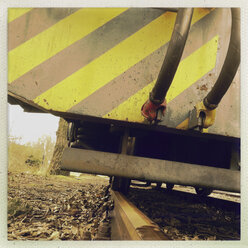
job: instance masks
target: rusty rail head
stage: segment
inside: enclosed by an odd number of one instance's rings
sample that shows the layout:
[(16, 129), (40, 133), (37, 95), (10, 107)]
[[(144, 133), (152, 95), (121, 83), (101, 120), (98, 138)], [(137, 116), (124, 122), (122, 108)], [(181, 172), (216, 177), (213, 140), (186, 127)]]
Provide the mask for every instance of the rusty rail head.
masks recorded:
[(112, 196), (114, 200), (115, 206), (113, 212), (112, 231), (111, 235), (112, 235), (111, 239), (114, 240), (170, 240), (170, 238), (165, 235), (160, 229), (157, 224), (156, 224), (145, 215), (138, 209), (124, 196), (120, 193), (112, 190)]

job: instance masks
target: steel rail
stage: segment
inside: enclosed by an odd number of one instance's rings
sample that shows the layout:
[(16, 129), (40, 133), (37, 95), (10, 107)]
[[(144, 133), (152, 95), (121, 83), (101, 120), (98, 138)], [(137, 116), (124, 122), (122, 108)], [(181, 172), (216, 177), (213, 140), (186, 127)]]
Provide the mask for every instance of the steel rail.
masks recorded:
[(170, 240), (160, 229), (157, 224), (156, 224), (145, 215), (138, 209), (124, 196), (120, 193), (116, 191), (112, 191), (112, 195), (114, 202), (114, 209), (112, 214), (111, 231), (111, 240)]

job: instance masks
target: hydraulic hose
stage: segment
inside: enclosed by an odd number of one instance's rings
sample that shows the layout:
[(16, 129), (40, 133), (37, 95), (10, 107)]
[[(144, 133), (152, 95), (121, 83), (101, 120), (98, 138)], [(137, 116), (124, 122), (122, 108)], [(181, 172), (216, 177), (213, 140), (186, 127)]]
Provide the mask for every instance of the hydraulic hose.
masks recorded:
[(166, 94), (173, 80), (175, 74), (183, 52), (188, 35), (190, 27), (193, 12), (193, 8), (180, 8), (178, 11), (174, 28), (168, 48), (166, 55), (159, 74), (158, 78), (154, 87), (150, 95), (150, 100), (155, 104), (161, 104), (164, 102)]
[(215, 109), (218, 105), (230, 86), (236, 73), (240, 63), (240, 8), (232, 8), (231, 11), (232, 19), (232, 23), (230, 41), (226, 57), (222, 68), (219, 76), (214, 86), (208, 94), (203, 101), (206, 108), (211, 109)]

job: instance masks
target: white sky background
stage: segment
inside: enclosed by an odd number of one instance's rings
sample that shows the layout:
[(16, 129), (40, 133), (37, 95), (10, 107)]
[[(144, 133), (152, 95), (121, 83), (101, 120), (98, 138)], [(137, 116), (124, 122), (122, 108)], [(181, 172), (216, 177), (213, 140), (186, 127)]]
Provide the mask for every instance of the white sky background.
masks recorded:
[(23, 144), (30, 142), (32, 143), (38, 141), (38, 139), (45, 135), (51, 136), (52, 140), (56, 142), (56, 133), (58, 126), (59, 118), (50, 114), (44, 113), (30, 113), (24, 112), (22, 108), (18, 105), (12, 105), (8, 104), (8, 131), (9, 135), (16, 137), (21, 138), (20, 143)]

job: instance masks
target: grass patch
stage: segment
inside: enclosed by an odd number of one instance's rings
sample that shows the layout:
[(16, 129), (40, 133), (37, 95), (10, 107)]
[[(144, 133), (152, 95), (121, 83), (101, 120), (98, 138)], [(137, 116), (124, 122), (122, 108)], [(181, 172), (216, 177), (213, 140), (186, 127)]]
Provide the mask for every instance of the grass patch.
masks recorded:
[(48, 170), (50, 161), (53, 153), (53, 149), (55, 144), (49, 136), (44, 136), (35, 143), (20, 144), (17, 138), (10, 137), (8, 144), (8, 171), (13, 172), (20, 172), (18, 173), (24, 172), (33, 174), (46, 175)]

